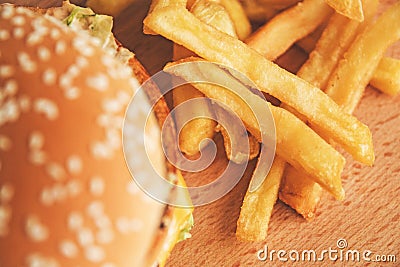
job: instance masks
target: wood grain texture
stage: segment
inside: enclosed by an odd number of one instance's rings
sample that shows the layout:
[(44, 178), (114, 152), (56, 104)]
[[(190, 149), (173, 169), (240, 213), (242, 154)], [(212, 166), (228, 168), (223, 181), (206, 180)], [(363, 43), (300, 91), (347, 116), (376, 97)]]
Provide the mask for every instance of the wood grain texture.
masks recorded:
[[(300, 262), (289, 262), (296, 266), (399, 266), (400, 258), (400, 96), (390, 97), (368, 87), (361, 103), (355, 112), (355, 116), (370, 127), (373, 134), (376, 161), (373, 167), (367, 167), (355, 162), (346, 154), (347, 163), (343, 176), (343, 185), (346, 192), (346, 199), (342, 202), (336, 201), (326, 193), (324, 194), (315, 220), (308, 223), (287, 206), (280, 202), (276, 204), (270, 223), (268, 237), (264, 242), (248, 243), (237, 241), (235, 235), (236, 224), (242, 201), (246, 191), (251, 173), (255, 165), (255, 161), (250, 162), (244, 176), (240, 182), (231, 192), (221, 199), (211, 204), (196, 208), (194, 212), (195, 226), (192, 232), (192, 239), (177, 244), (166, 266), (274, 266), (287, 265), (277, 260), (260, 262), (255, 254), (267, 244), (269, 249), (299, 250), (312, 249), (318, 252), (328, 248), (337, 249), (336, 243), (339, 238), (346, 238), (348, 245), (348, 249), (369, 250), (376, 254), (393, 254), (397, 256), (397, 263), (384, 263), (348, 262), (342, 261), (334, 262), (327, 259), (316, 263)], [(115, 33), (119, 40), (126, 46), (134, 51), (139, 59), (152, 74), (158, 71), (171, 59), (172, 47), (170, 42), (158, 36), (145, 36), (142, 32), (142, 20), (148, 9), (149, 1), (139, 1), (122, 12), (115, 20)], [(200, 173), (186, 175), (189, 185), (204, 184), (210, 182), (223, 171), (227, 162), (222, 149), (222, 139), (218, 135), (216, 139), (219, 150), (216, 160), (210, 168)], [(396, 58), (400, 58), (400, 43), (396, 43), (388, 53)], [(381, 11), (395, 1), (381, 1)], [(54, 3), (53, 1), (37, 1), (42, 5)]]

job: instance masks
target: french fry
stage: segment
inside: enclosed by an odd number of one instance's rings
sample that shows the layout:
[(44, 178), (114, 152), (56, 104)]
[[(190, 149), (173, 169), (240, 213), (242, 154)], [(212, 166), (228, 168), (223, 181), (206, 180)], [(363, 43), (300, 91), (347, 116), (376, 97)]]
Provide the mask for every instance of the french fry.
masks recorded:
[(343, 59), (339, 62), (338, 66), (328, 81), (328, 86), (326, 91), (332, 98), (335, 102), (344, 107), (344, 111), (348, 113), (352, 113), (362, 96), (365, 88), (372, 77), (375, 70), (388, 47), (400, 38), (400, 2), (397, 2), (379, 17), (376, 22), (365, 29), (356, 39), (345, 54)]
[(190, 10), (193, 14), (203, 22), (231, 36), (237, 37), (236, 29), (232, 19), (230, 15), (223, 5), (213, 1), (209, 0), (197, 0), (192, 6)]
[(178, 7), (167, 7), (153, 12), (144, 20), (144, 24), (156, 32), (193, 51), (200, 56), (210, 61), (224, 64), (242, 73), (251, 79), (257, 85), (259, 89), (279, 99), (295, 109), (316, 125), (328, 132), (332, 139), (344, 147), (355, 158), (371, 164), (374, 159), (374, 155), (371, 134), (367, 126), (361, 123), (354, 117), (344, 112), (326, 95), (318, 88), (312, 86), (308, 83), (271, 62), (239, 40), (223, 33), (203, 23), (197, 19), (188, 11), (184, 8)]
[(241, 0), (241, 3), (246, 14), (250, 21), (260, 22), (264, 22), (268, 20), (269, 20), (276, 15), (279, 11), (275, 9), (270, 6), (264, 5), (259, 3), (258, 0)]
[[(196, 110), (196, 114), (201, 115), (202, 117), (196, 118), (187, 122), (186, 113), (182, 112), (178, 109), (175, 113), (175, 119), (177, 128), (180, 129), (179, 136), (179, 146), (181, 151), (190, 156), (197, 154), (201, 148), (201, 142), (204, 140), (213, 138), (214, 134), (214, 130), (217, 125), (215, 121), (209, 118), (214, 117), (212, 113), (210, 100), (205, 99), (203, 94), (189, 84), (185, 84), (175, 88), (172, 92), (174, 107), (191, 99), (198, 98), (202, 98), (191, 104), (191, 109)], [(176, 60), (195, 55), (194, 53), (181, 46), (174, 44), (173, 51), (173, 59)]]
[(282, 175), (285, 168), (285, 161), (279, 157), (276, 156), (268, 174), (262, 185), (254, 192), (247, 191), (244, 198), (237, 224), (236, 235), (239, 240), (248, 241), (262, 241), (267, 237), (268, 226), (274, 205), (276, 202), (278, 195), (279, 188)]
[[(327, 78), (334, 68), (338, 59), (343, 56), (344, 51), (349, 47), (351, 42), (355, 39), (356, 32), (362, 32), (367, 24), (371, 21), (376, 10), (378, 4), (376, 0), (364, 0), (365, 18), (363, 23), (353, 21), (339, 14), (333, 15), (316, 48), (307, 61), (298, 73), (298, 75), (306, 80), (310, 79), (311, 82), (323, 89)], [(307, 220), (313, 219), (318, 202), (322, 193), (321, 187), (309, 179), (306, 175), (302, 174), (290, 167), (289, 166), (284, 179), (283, 179), (279, 197), (281, 200), (293, 208)], [(326, 73), (321, 73), (321, 68)], [(314, 75), (319, 73), (323, 75)]]
[[(194, 80), (198, 81), (213, 78), (224, 82), (229, 90), (224, 87), (212, 84), (198, 83), (192, 84), (209, 98), (216, 100), (230, 108), (232, 112), (236, 113), (244, 123), (248, 131), (254, 135), (260, 143), (262, 140), (261, 136), (268, 136), (270, 132), (259, 132), (264, 127), (260, 127), (256, 118), (253, 113), (252, 107), (265, 107), (271, 110), (276, 126), (276, 153), (293, 166), (305, 172), (329, 192), (333, 194), (336, 198), (340, 200), (344, 198), (344, 191), (341, 186), (341, 174), (345, 160), (342, 156), (304, 123), (291, 113), (281, 108), (273, 106), (248, 90), (245, 86), (241, 84), (234, 78), (230, 76), (224, 71), (216, 66), (209, 66), (206, 68), (200, 68), (196, 63), (204, 61), (197, 58), (189, 58), (172, 63), (167, 64), (164, 70), (187, 80)], [(191, 64), (181, 64), (179, 63), (191, 62)]]
[(327, 4), (331, 6), (333, 8), (339, 13), (353, 20), (360, 21), (360, 22), (364, 20), (364, 15), (361, 0), (326, 0)]
[(301, 1), (299, 0), (258, 0), (258, 2), (262, 5), (275, 8), (275, 9), (280, 10), (286, 9), (294, 5), (299, 2)]
[[(235, 1), (215, 0), (197, 0), (192, 4), (190, 9), (193, 14), (202, 21), (209, 25), (213, 26), (217, 29), (234, 37), (238, 37), (237, 32), (241, 32), (238, 29), (236, 24), (234, 25), (232, 18), (240, 19), (240, 15), (235, 15), (243, 11), (235, 7)], [(218, 127), (223, 137), (226, 154), (229, 159), (238, 164), (243, 164), (245, 160), (252, 159), (258, 155), (259, 149), (259, 144), (253, 136), (247, 134), (247, 132), (241, 133), (240, 130), (231, 132), (231, 137), (223, 127)], [(234, 142), (235, 146), (239, 146), (236, 153), (232, 153), (231, 139), (236, 140), (239, 135), (246, 135), (248, 138), (250, 147), (250, 151), (245, 151), (241, 144)], [(206, 125), (206, 119), (200, 119), (203, 125), (198, 125), (203, 127), (198, 133), (204, 133), (205, 130), (204, 127), (208, 129), (208, 134), (210, 134), (209, 128), (215, 129), (214, 121), (210, 122)], [(214, 107), (217, 118), (223, 116), (231, 116), (220, 108), (217, 108), (215, 104)], [(189, 136), (198, 134), (195, 130), (194, 132), (188, 131), (186, 133), (182, 132), (182, 136), (187, 136), (187, 142), (191, 142)], [(246, 17), (243, 26), (238, 26), (244, 28), (247, 23), (249, 27), (251, 27)], [(196, 124), (196, 119), (190, 123)], [(203, 109), (208, 110), (207, 104)], [(191, 87), (191, 85), (186, 85), (189, 86), (195, 90), (199, 93), (195, 88)], [(208, 136), (206, 137), (210, 138), (212, 137)]]
[(308, 59), (298, 72), (297, 75), (321, 89), (325, 90), (328, 79), (334, 70), (338, 62), (342, 57), (356, 37), (358, 33), (362, 31), (366, 24), (371, 20), (372, 20), (378, 5), (378, 0), (364, 0), (365, 14), (366, 21), (362, 23), (348, 18), (342, 15), (337, 13), (332, 16), (328, 24), (317, 43), (315, 48), (311, 53)]
[[(305, 52), (309, 54), (314, 50), (318, 41), (327, 25), (323, 24), (310, 34), (301, 39), (296, 42), (296, 45), (300, 47)], [(333, 14), (332, 17), (334, 16)]]
[[(216, 130), (220, 132), (223, 138), (224, 145), (227, 158), (237, 164), (243, 164), (250, 160), (251, 160), (258, 156), (260, 149), (260, 145), (255, 137), (247, 132), (245, 129), (243, 132), (242, 127), (239, 127), (235, 124), (230, 126), (234, 128), (229, 135), (228, 131), (222, 126), (220, 125), (217, 126)], [(228, 112), (218, 105), (214, 104), (213, 109), (217, 117), (218, 121), (229, 121), (228, 116), (232, 116)], [(248, 146), (242, 142), (239, 142), (239, 138), (243, 136), (248, 138)]]
[(212, 1), (216, 1), (222, 5), (226, 10), (230, 16), (231, 19), (234, 25), (236, 32), (237, 35), (240, 40), (243, 40), (247, 38), (250, 34), (252, 29), (251, 30), (251, 25), (247, 16), (242, 6), (238, 0), (214, 0)]
[(383, 57), (380, 61), (376, 70), (373, 75), (371, 81), (370, 79), (370, 84), (381, 91), (387, 94), (394, 96), (400, 93), (400, 60), (387, 57)]
[(285, 52), (293, 44), (313, 31), (325, 20), (329, 17), (333, 10), (322, 0), (305, 0), (291, 8), (284, 11), (276, 16), (253, 34), (246, 40), (247, 44), (254, 49), (270, 60), (274, 60)]

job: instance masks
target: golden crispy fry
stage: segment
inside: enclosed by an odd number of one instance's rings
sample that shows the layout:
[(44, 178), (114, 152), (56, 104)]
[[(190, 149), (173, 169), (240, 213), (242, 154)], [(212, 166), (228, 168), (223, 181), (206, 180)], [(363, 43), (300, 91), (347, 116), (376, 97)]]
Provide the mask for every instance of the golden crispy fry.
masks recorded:
[(258, 0), (242, 0), (240, 1), (247, 16), (251, 21), (262, 22), (264, 22), (270, 19), (275, 16), (278, 12), (279, 11), (275, 9), (270, 6), (260, 4)]
[[(180, 129), (179, 136), (179, 146), (181, 151), (188, 155), (194, 155), (198, 153), (201, 147), (200, 145), (203, 140), (212, 139), (214, 135), (214, 130), (217, 124), (214, 120), (208, 118), (213, 118), (210, 101), (205, 98), (191, 104), (191, 109), (196, 110), (196, 114), (202, 114), (203, 118), (197, 118), (186, 123), (185, 114), (176, 109), (175, 118), (177, 129)], [(174, 107), (191, 99), (196, 98), (204, 98), (204, 95), (195, 88), (189, 84), (186, 84), (175, 88), (172, 92)], [(176, 60), (195, 55), (194, 53), (181, 46), (174, 44), (173, 51), (173, 59)]]
[[(191, 104), (191, 109), (196, 110), (196, 114), (201, 114), (204, 118), (197, 118), (186, 123), (185, 125), (187, 113), (176, 111), (175, 116), (178, 129), (181, 129), (179, 136), (179, 145), (181, 150), (188, 155), (196, 155), (200, 150), (200, 145), (203, 140), (213, 138), (217, 124), (212, 118), (211, 120), (213, 111), (211, 110), (210, 101), (203, 99)], [(191, 6), (191, 12), (202, 21), (232, 36), (236, 36), (236, 32), (231, 19), (224, 7), (215, 2), (208, 0), (196, 0)], [(173, 95), (174, 107), (191, 99), (204, 97), (204, 95), (192, 86), (189, 84), (174, 88)], [(174, 60), (180, 59), (186, 56), (196, 55), (184, 47), (174, 44)]]
[(376, 11), (378, 4), (378, 0), (364, 0), (365, 14), (365, 21), (362, 23), (352, 20), (337, 13), (332, 16), (327, 26), (323, 32), (321, 37), (318, 41), (315, 48), (311, 53), (308, 59), (298, 72), (297, 75), (321, 89), (325, 90), (327, 82), (331, 74), (334, 70), (338, 62), (354, 40), (357, 34), (361, 32), (363, 29), (372, 19)]
[[(236, 85), (238, 81), (225, 73), (226, 72), (215, 66), (204, 69), (200, 69), (196, 63), (204, 60), (194, 58), (185, 59), (177, 62), (168, 64), (164, 70), (187, 80), (199, 80), (211, 77), (217, 77), (219, 81), (223, 81), (228, 83), (231, 90), (236, 90), (235, 93), (223, 87), (211, 84), (205, 84), (195, 83), (194, 86), (208, 97), (217, 100), (230, 108), (232, 112), (235, 112), (244, 123), (249, 132), (255, 136), (261, 142), (261, 136), (268, 136), (269, 132), (260, 132), (260, 128), (251, 108), (252, 107), (269, 107), (272, 112), (276, 127), (276, 153), (294, 167), (302, 170), (338, 199), (344, 199), (344, 192), (341, 186), (341, 181), (340, 176), (343, 169), (344, 162), (344, 158), (304, 123), (291, 113), (281, 108), (273, 106), (256, 95), (252, 93), (242, 85), (239, 89)], [(185, 62), (192, 62), (192, 64), (176, 65)], [(173, 68), (168, 68), (172, 66), (176, 66)]]
[(322, 188), (305, 174), (300, 172), (289, 165), (286, 168), (284, 178), (282, 179), (282, 183), (279, 194), (279, 199), (289, 205), (305, 218), (305, 219), (310, 220), (315, 217), (315, 211), (321, 197), (322, 192)]
[[(175, 6), (180, 7), (186, 7), (188, 0), (152, 0), (149, 10), (148, 15), (152, 13), (154, 10), (161, 9), (165, 7), (171, 6), (171, 7)], [(157, 35), (157, 33), (152, 30), (145, 25), (143, 27), (143, 32), (146, 34)]]
[[(309, 54), (310, 53), (315, 49), (316, 45), (322, 34), (327, 25), (323, 24), (322, 24), (314, 31), (312, 33), (308, 35), (296, 42), (296, 45), (300, 47), (304, 51)], [(330, 16), (333, 17), (334, 15)]]
[[(260, 149), (260, 145), (255, 137), (244, 130), (236, 124), (232, 124), (231, 127), (235, 127), (234, 128), (229, 135), (228, 131), (222, 126), (220, 125), (217, 126), (216, 130), (220, 132), (223, 138), (224, 145), (226, 154), (228, 159), (231, 160), (237, 164), (242, 164), (248, 161), (253, 159), (258, 156)], [(216, 115), (218, 121), (229, 121), (229, 117), (226, 116), (231, 116), (228, 112), (218, 105), (213, 104), (213, 109)], [(238, 142), (239, 138), (244, 136), (244, 137), (248, 138), (248, 147), (242, 142)]]
[(362, 3), (361, 0), (326, 0), (327, 3), (339, 13), (353, 20), (360, 21), (360, 22), (364, 20), (364, 16)]
[(242, 40), (246, 39), (250, 34), (252, 29), (248, 18), (242, 6), (238, 0), (211, 0), (219, 3), (225, 8), (229, 15), (233, 23), (236, 30), (236, 33), (239, 39)]
[[(353, 21), (339, 14), (335, 14), (329, 23), (320, 40), (315, 51), (311, 54), (309, 59), (298, 73), (299, 76), (319, 86), (323, 89), (330, 72), (332, 72), (336, 64), (336, 61), (340, 58), (350, 45), (354, 39), (357, 32), (361, 32), (372, 19), (377, 7), (378, 1), (374, 0), (364, 0), (365, 18), (364, 23)], [(292, 168), (286, 172), (286, 176), (283, 180), (280, 195), (280, 199), (293, 208), (305, 218), (309, 220), (313, 218), (322, 191), (319, 185), (313, 182), (305, 175), (300, 173)]]
[(244, 198), (237, 224), (236, 235), (238, 239), (245, 241), (261, 241), (265, 239), (267, 235), (268, 227), (273, 207), (277, 199), (281, 179), (285, 166), (285, 161), (277, 156), (274, 161), (270, 171), (260, 188), (253, 192), (247, 191), (247, 192)]
[(297, 41), (315, 30), (324, 20), (328, 18), (332, 11), (330, 7), (322, 0), (304, 0), (304, 1), (287, 10), (284, 11), (276, 16), (252, 35), (246, 40), (247, 44), (270, 60), (274, 60), (285, 52), (293, 44)]
[(216, 28), (217, 29), (225, 33), (235, 37), (237, 36), (235, 27), (231, 18), (225, 7), (216, 2), (208, 0), (197, 0), (192, 6), (190, 10), (195, 16), (205, 23)]
[[(194, 155), (198, 153), (201, 148), (200, 146), (202, 141), (213, 138), (215, 130), (214, 130), (217, 124), (214, 120), (208, 118), (212, 117), (212, 113), (209, 100), (205, 99), (203, 94), (189, 84), (174, 88), (173, 93), (173, 103), (175, 107), (191, 99), (198, 98), (204, 98), (197, 102), (191, 103), (191, 109), (196, 111), (196, 116), (200, 116), (203, 118), (198, 118), (188, 121), (186, 117), (187, 113), (183, 112), (179, 112), (179, 108), (175, 113), (175, 118), (177, 129), (180, 129), (179, 136), (179, 146), (181, 151), (188, 155)], [(206, 145), (206, 142), (201, 145)]]
[(354, 117), (345, 113), (326, 95), (320, 89), (315, 87), (264, 58), (258, 53), (240, 41), (202, 23), (184, 8), (174, 7), (168, 7), (153, 12), (145, 19), (144, 24), (162, 35), (195, 52), (200, 56), (210, 61), (222, 63), (242, 73), (251, 79), (257, 85), (259, 89), (275, 97), (291, 106), (313, 123), (328, 132), (332, 139), (343, 146), (346, 150), (356, 158), (364, 162), (373, 163), (374, 155), (371, 134), (367, 126), (363, 124)]
[(367, 27), (356, 39), (345, 54), (343, 59), (339, 62), (338, 66), (330, 78), (326, 92), (330, 95), (335, 102), (344, 107), (345, 112), (352, 113), (362, 96), (366, 86), (371, 79), (375, 70), (388, 47), (400, 38), (400, 2), (397, 2), (381, 15), (374, 24)]
[(383, 57), (380, 62), (378, 66), (371, 79), (370, 84), (381, 91), (385, 93), (393, 96), (399, 94), (400, 90), (400, 60), (387, 57)]
[(286, 9), (291, 6), (301, 1), (299, 0), (258, 0), (259, 4), (266, 6), (276, 8), (274, 9), (281, 10)]

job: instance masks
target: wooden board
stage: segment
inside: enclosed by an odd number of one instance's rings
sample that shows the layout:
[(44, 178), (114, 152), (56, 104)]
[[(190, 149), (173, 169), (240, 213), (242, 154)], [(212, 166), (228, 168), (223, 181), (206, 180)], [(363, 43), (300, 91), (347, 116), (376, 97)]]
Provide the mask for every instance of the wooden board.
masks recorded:
[[(342, 202), (335, 201), (331, 196), (324, 194), (315, 220), (308, 223), (287, 206), (280, 202), (276, 204), (270, 224), (268, 237), (264, 242), (252, 243), (238, 242), (235, 237), (236, 222), (255, 162), (250, 162), (245, 175), (237, 186), (226, 196), (214, 203), (195, 209), (194, 215), (195, 223), (191, 239), (180, 243), (174, 249), (167, 266), (278, 266), (283, 264), (274, 255), (274, 262), (269, 260), (262, 262), (257, 259), (257, 252), (267, 244), (269, 250), (296, 250), (300, 252), (310, 248), (321, 254), (321, 250), (337, 249), (337, 240), (345, 239), (348, 245), (344, 252), (349, 249), (358, 251), (371, 250), (372, 256), (378, 254), (392, 254), (397, 256), (397, 263), (389, 263), (383, 266), (398, 266), (400, 261), (400, 97), (390, 97), (382, 94), (369, 87), (354, 115), (369, 126), (373, 134), (376, 157), (376, 161), (373, 167), (367, 167), (355, 162), (346, 154), (347, 163), (343, 176), (343, 185), (346, 192), (346, 199)], [(148, 9), (149, 1), (140, 1), (126, 8), (115, 20), (115, 32), (119, 40), (126, 46), (135, 52), (137, 56), (152, 74), (160, 70), (171, 59), (172, 43), (158, 36), (145, 36), (142, 32), (142, 20)], [(208, 169), (203, 172), (186, 176), (190, 184), (203, 184), (209, 182), (224, 169), (226, 161), (221, 145), (221, 137), (215, 138), (219, 148), (216, 162)], [(325, 260), (314, 263), (305, 261), (295, 262), (296, 266), (318, 265), (323, 266), (366, 266), (366, 262), (331, 261), (326, 254)], [(388, 52), (395, 57), (400, 58), (400, 43)], [(381, 9), (387, 6), (391, 1), (382, 1)], [(45, 5), (54, 1), (35, 1)], [(376, 263), (370, 266), (379, 266), (384, 263)]]

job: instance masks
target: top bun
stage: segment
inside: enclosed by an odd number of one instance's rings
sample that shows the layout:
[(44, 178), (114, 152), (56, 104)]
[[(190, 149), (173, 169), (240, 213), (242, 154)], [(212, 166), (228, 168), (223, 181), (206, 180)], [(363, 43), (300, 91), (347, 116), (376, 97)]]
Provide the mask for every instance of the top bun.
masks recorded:
[[(31, 11), (26, 8), (0, 4), (0, 266), (10, 267), (15, 266), (98, 266), (102, 267), (123, 266), (142, 266), (152, 263), (151, 252), (165, 207), (143, 193), (134, 182), (125, 162), (121, 140), (123, 119), (128, 103), (139, 86), (130, 69), (124, 66), (103, 51), (90, 36), (73, 31), (55, 19)], [(157, 142), (151, 153), (159, 173), (166, 173), (166, 168), (162, 153), (161, 144)], [(157, 122), (153, 115), (144, 134), (159, 137)], [(143, 94), (143, 105), (150, 105)], [(137, 158), (147, 157), (138, 153)]]

